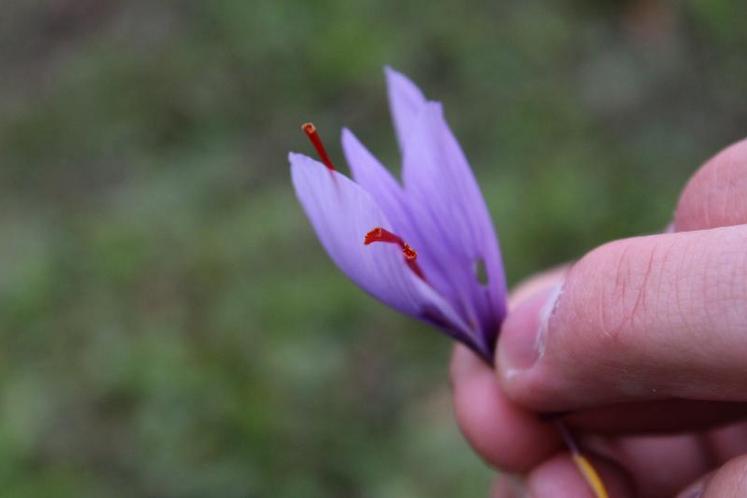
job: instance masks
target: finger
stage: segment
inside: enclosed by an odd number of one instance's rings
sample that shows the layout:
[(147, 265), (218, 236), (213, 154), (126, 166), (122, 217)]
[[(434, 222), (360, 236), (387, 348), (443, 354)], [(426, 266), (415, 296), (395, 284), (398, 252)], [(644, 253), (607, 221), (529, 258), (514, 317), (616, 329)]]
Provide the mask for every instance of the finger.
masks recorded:
[(682, 492), (678, 497), (683, 498), (742, 498), (747, 496), (747, 454), (731, 460), (711, 474), (706, 476)]
[(707, 480), (702, 498), (742, 498), (747, 496), (747, 454), (731, 460), (721, 467)]
[(675, 213), (674, 228), (678, 231), (705, 229), (747, 223), (747, 140), (743, 140), (727, 148), (714, 157), (698, 170), (688, 183), (682, 193)]
[(715, 429), (709, 432), (707, 436), (709, 443), (709, 449), (712, 454), (715, 461), (721, 463), (732, 459), (743, 454), (747, 454), (747, 422), (742, 422)]
[(672, 496), (699, 476), (713, 469), (718, 463), (713, 460), (705, 435), (677, 435), (675, 436), (643, 436), (620, 438), (613, 443), (612, 458), (626, 469), (635, 485), (637, 498)]
[(497, 351), (498, 365), (502, 384), (509, 397), (530, 408), (541, 410), (565, 410), (608, 403), (678, 397), (689, 399), (747, 401), (747, 297), (747, 224), (726, 228), (633, 238), (610, 243), (591, 252), (572, 267), (560, 292), (554, 292), (528, 299), (508, 316), (503, 326)]
[[(527, 479), (528, 494), (534, 498), (594, 498), (592, 491), (578, 470), (570, 455), (566, 453), (560, 453), (532, 470)], [(633, 497), (634, 495), (632, 487), (624, 471), (614, 463), (600, 458), (592, 458), (592, 464), (599, 473), (610, 496), (617, 498)]]
[[(580, 435), (580, 442), (583, 448), (616, 462), (625, 469), (635, 485), (637, 498), (673, 496), (687, 484), (734, 457), (747, 452), (747, 423), (742, 422), (701, 433), (658, 436), (649, 436), (602, 437), (595, 435)], [(577, 437), (581, 431), (576, 431)]]
[(713, 476), (714, 472), (709, 472), (700, 477), (697, 481), (690, 485), (681, 492), (677, 494), (677, 498), (703, 498), (705, 488), (707, 484)]
[(457, 421), (464, 435), (479, 455), (494, 467), (510, 471), (524, 472), (560, 448), (560, 440), (553, 426), (540, 421), (535, 414), (529, 412), (510, 402), (502, 392), (493, 371), (464, 346), (459, 345), (454, 348), (451, 365), (451, 379), (454, 393), (453, 399)]

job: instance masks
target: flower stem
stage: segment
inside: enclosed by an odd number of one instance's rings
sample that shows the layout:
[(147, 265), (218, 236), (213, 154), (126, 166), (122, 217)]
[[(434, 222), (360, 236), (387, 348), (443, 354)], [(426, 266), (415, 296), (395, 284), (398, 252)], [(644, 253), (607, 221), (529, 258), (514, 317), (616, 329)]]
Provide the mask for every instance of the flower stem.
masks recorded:
[(593, 492), (596, 498), (609, 498), (609, 495), (603, 482), (598, 472), (593, 466), (587, 457), (582, 454), (569, 429), (559, 420), (556, 424), (561, 435), (572, 456), (573, 460), (582, 476)]

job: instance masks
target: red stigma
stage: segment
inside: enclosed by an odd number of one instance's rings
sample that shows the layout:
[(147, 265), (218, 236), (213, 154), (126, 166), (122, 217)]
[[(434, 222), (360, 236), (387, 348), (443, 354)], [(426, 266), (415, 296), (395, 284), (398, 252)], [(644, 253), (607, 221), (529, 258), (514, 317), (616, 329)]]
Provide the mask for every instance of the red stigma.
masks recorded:
[(399, 244), (402, 248), (405, 242), (398, 236), (380, 227), (377, 227), (368, 232), (365, 236), (364, 240), (364, 244), (368, 245), (374, 242), (384, 242)]
[(309, 139), (315, 148), (321, 160), (330, 171), (334, 171), (336, 170), (323, 144), (314, 124), (309, 122), (302, 125), (302, 129)]
[(393, 233), (381, 227), (376, 227), (367, 233), (364, 238), (364, 245), (368, 245), (375, 242), (381, 242), (397, 244), (401, 249), (406, 263), (411, 270), (420, 278), (425, 281), (425, 277), (417, 262), (417, 252), (400, 237)]

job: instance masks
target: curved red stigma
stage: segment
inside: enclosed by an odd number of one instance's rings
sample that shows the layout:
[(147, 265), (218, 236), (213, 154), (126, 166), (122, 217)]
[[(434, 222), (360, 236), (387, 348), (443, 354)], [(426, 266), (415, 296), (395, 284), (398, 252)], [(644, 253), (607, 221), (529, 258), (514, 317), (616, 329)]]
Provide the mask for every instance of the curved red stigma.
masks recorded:
[(330, 171), (335, 171), (336, 169), (329, 156), (323, 144), (314, 124), (309, 122), (302, 125), (302, 129), (309, 139), (316, 150), (321, 160)]
[(421, 269), (417, 263), (417, 252), (400, 237), (397, 235), (381, 227), (376, 227), (367, 233), (364, 238), (364, 244), (368, 245), (375, 242), (381, 242), (397, 244), (401, 249), (406, 263), (411, 270), (420, 278), (425, 281), (425, 277)]

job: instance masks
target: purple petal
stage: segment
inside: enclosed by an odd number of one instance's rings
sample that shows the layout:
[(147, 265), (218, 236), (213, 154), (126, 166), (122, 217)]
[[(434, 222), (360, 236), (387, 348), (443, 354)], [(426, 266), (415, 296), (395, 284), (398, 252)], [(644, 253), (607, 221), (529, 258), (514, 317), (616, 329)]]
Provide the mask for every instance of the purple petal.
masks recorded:
[[(405, 194), (410, 212), (417, 221), (419, 230), (443, 271), (460, 295), (449, 299), (469, 324), (482, 330), (484, 347), (492, 347), (500, 324), (505, 314), (506, 285), (497, 239), (485, 202), (462, 150), (445, 121), (440, 104), (429, 102), (422, 107), (416, 118), (410, 118), (411, 128), (405, 139), (403, 173)], [(484, 285), (479, 281), (475, 268), (484, 264), (488, 284)]]
[(342, 130), (342, 142), (343, 150), (354, 180), (359, 185), (370, 194), (392, 224), (395, 232), (406, 238), (410, 230), (410, 225), (403, 196), (403, 189), (390, 173), (347, 128)]
[(416, 85), (404, 75), (386, 66), (385, 73), (387, 82), (389, 105), (398, 142), (401, 152), (405, 149), (407, 138), (412, 131), (417, 122), (417, 119), (426, 102), (424, 95)]
[[(391, 222), (395, 232), (399, 235), (418, 252), (418, 262), (427, 277), (429, 284), (450, 302), (459, 302), (459, 295), (456, 288), (458, 284), (450, 274), (449, 265), (442, 265), (434, 256), (443, 251), (429, 245), (430, 241), (423, 235), (419, 225), (420, 221), (412, 216), (402, 188), (389, 172), (365, 147), (349, 130), (345, 129), (342, 134), (343, 149), (355, 181), (370, 194)], [(474, 339), (480, 339), (475, 326), (472, 332)], [(448, 260), (449, 254), (442, 255)]]
[(329, 171), (324, 165), (304, 155), (290, 153), (292, 179), (297, 196), (327, 253), (340, 269), (361, 288), (386, 304), (402, 312), (437, 324), (445, 328), (456, 338), (462, 340), (467, 332), (467, 326), (449, 304), (431, 287), (415, 275), (405, 263), (400, 249), (394, 245), (382, 243), (365, 246), (363, 240), (366, 233), (375, 227), (392, 228), (384, 213), (366, 191), (340, 173)]

